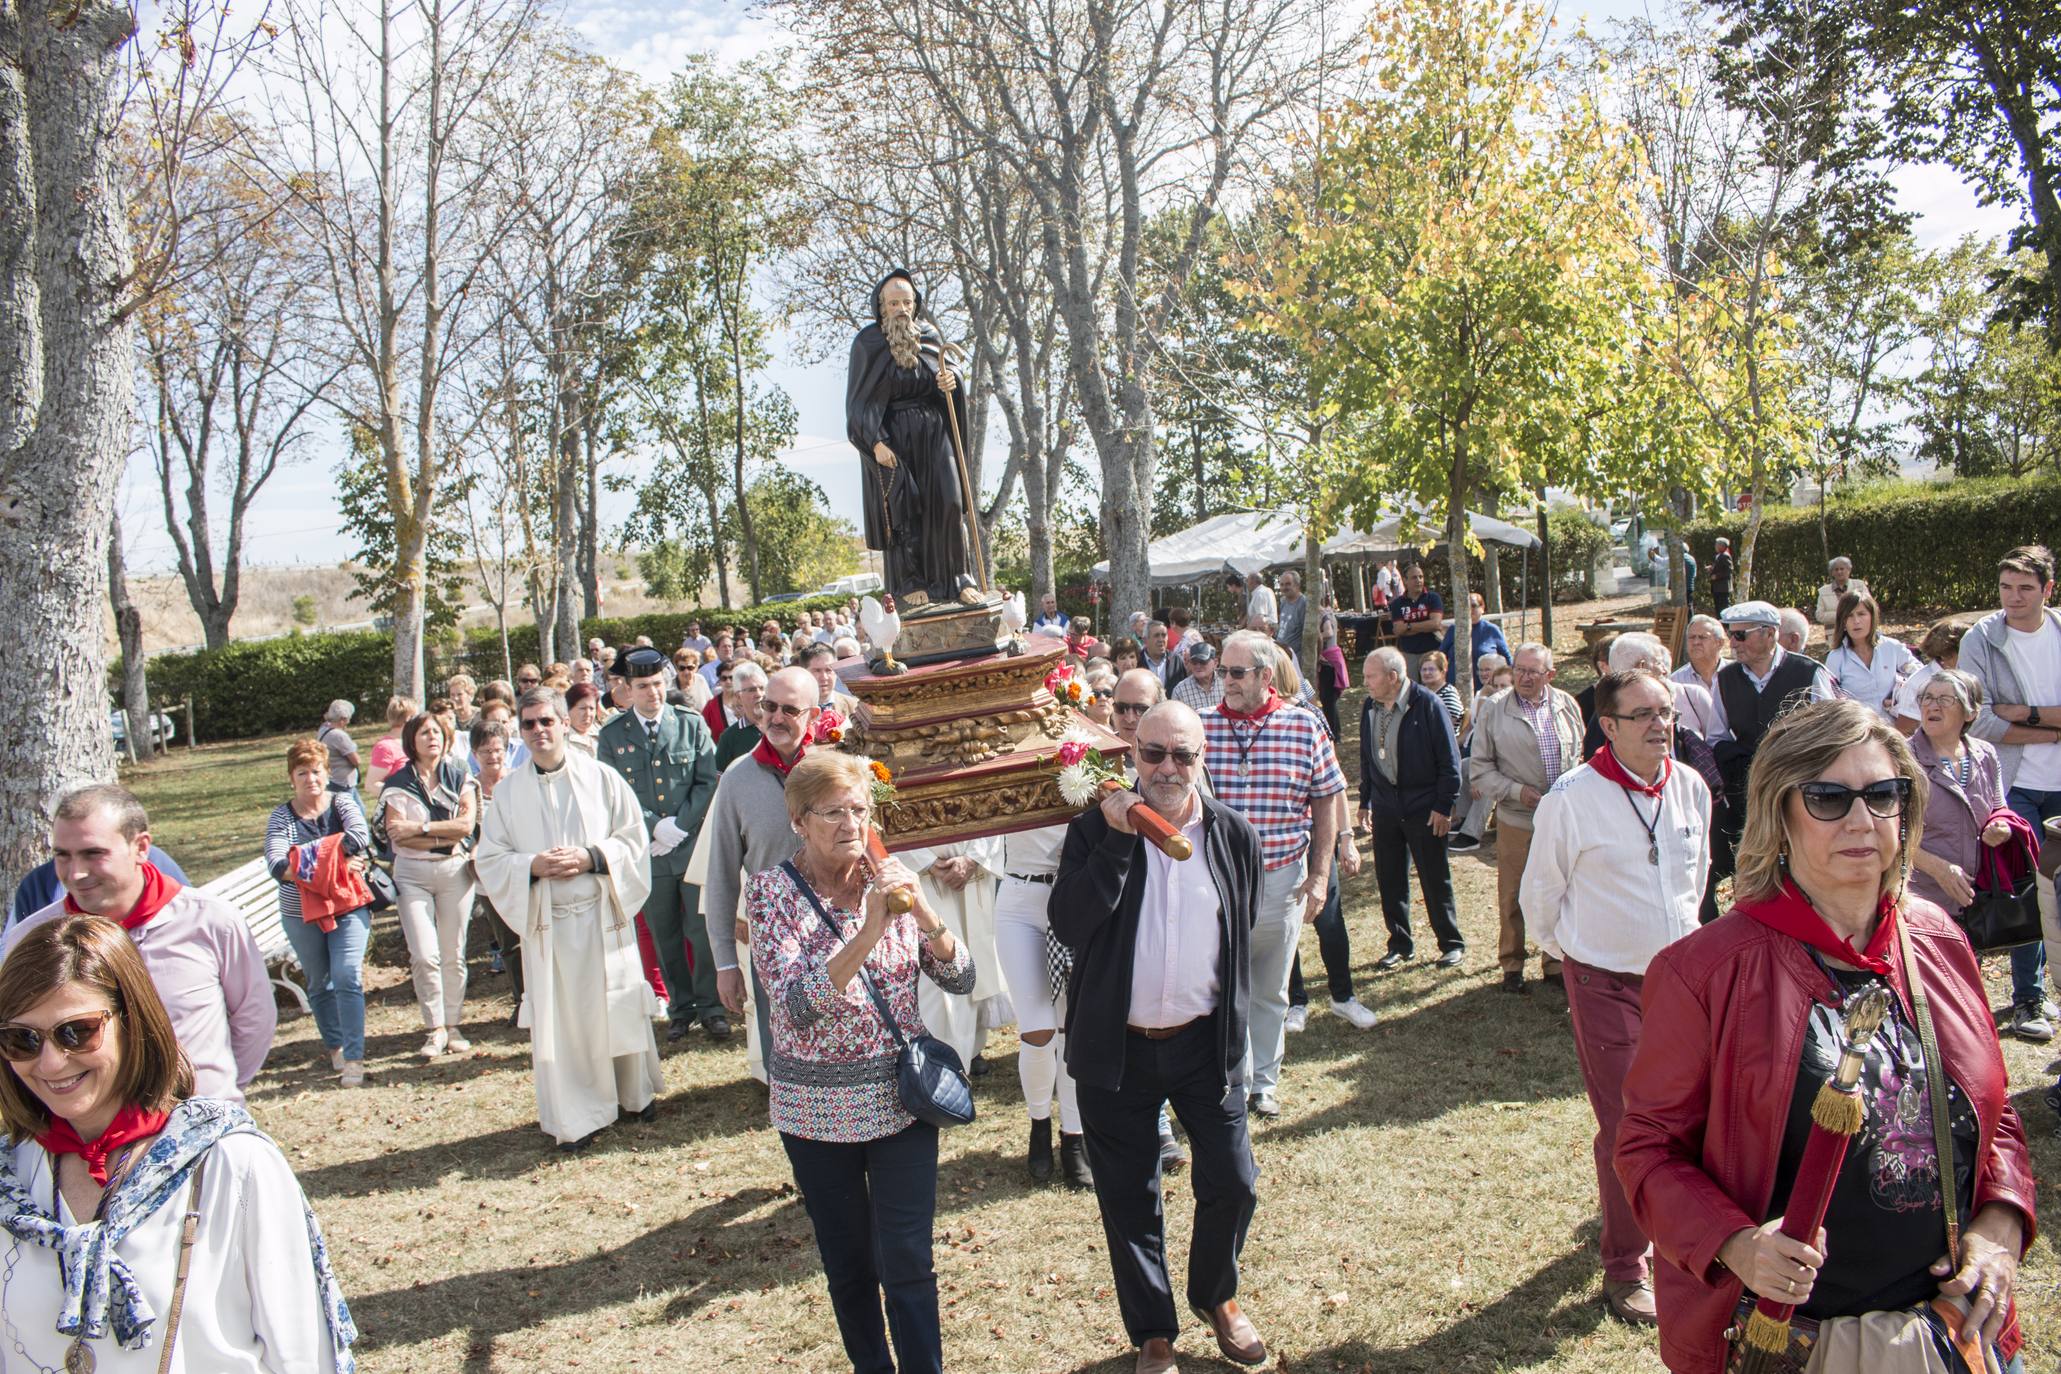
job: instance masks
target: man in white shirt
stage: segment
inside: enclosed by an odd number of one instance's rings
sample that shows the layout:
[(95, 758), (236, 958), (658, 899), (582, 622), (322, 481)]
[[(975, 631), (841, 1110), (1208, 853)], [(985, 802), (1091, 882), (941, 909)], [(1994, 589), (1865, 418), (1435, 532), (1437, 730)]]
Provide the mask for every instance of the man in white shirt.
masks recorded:
[(1698, 614), (1691, 619), (1684, 638), (1685, 662), (1673, 671), (1672, 681), (1703, 687), (1707, 693), (1716, 694), (1716, 674), (1723, 663), (1726, 632), (1723, 623), (1714, 616)]
[[(2034, 545), (2012, 549), (1998, 564), (2000, 609), (1976, 623), (1960, 640), (1958, 667), (1982, 683), (1983, 699), (1970, 733), (1997, 746), (2008, 805), (2041, 833), (2044, 820), (2061, 814), (2061, 614), (2047, 606), (2054, 588), (2054, 558), (2047, 548)], [(2051, 946), (2061, 958), (2061, 939), (2049, 902), (2044, 907), (2047, 943), (2015, 947), (2011, 952), (2014, 1008), (2006, 1027), (2022, 1038), (2041, 1042), (2053, 1038), (2053, 1014), (2044, 995), (2044, 976)]]
[[(1270, 637), (1279, 623), (1279, 608), (1274, 592), (1264, 584), (1259, 572), (1247, 574), (1246, 583), (1247, 594), (1246, 617), (1246, 627), (1259, 629)], [(1254, 625), (1255, 621), (1263, 622), (1263, 625)]]
[(1070, 617), (1059, 611), (1055, 593), (1047, 592), (1040, 597), (1038, 614), (1032, 625), (1033, 632), (1064, 638), (1070, 625)]
[(1622, 1110), (1622, 1083), (1640, 1036), (1642, 979), (1652, 958), (1665, 946), (1696, 930), (1710, 856), (1709, 789), (1695, 771), (1672, 761), (1674, 699), (1666, 681), (1644, 669), (1608, 674), (1597, 686), (1596, 705), (1607, 743), (1587, 764), (1563, 774), (1538, 805), (1520, 902), (1529, 936), (1560, 961), (1582, 1075), (1598, 1125), (1594, 1151), (1602, 1224), (1600, 1241), (1606, 1301), (1612, 1313), (1631, 1324), (1658, 1324), (1650, 1273), (1651, 1245), (1640, 1231), (1611, 1163)]

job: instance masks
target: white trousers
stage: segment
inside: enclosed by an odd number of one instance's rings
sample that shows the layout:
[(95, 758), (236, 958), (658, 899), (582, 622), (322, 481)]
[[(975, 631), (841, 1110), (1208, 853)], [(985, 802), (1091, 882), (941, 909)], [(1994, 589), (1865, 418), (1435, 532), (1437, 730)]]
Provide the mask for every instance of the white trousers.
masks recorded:
[(398, 916), (410, 954), (412, 981), (425, 1029), (459, 1027), (467, 979), (465, 946), (475, 887), (468, 856), (418, 855), (399, 850), (394, 863)]
[[(1052, 995), (1046, 941), (1051, 884), (1030, 883), (1005, 875), (1000, 881), (995, 907), (995, 940), (1002, 978), (1016, 1015), (1019, 1033), (1056, 1030), (1061, 1026), (1060, 1007)], [(1044, 1046), (1022, 1043), (1019, 1054), (1019, 1076), (1031, 1120), (1049, 1119), (1055, 1094), (1058, 1100), (1062, 1134), (1078, 1134), (1081, 1130), (1075, 1084), (1063, 1061), (1063, 1035), (1056, 1035)]]

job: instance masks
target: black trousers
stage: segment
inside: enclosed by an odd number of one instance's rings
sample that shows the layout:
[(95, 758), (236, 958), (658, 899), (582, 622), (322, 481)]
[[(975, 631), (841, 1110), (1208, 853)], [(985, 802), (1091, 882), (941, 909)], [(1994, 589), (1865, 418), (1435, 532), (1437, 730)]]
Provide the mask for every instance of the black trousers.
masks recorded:
[(1376, 877), (1389, 936), (1388, 951), (1406, 956), (1415, 954), (1410, 919), (1409, 873), (1413, 862), (1428, 910), (1429, 919), (1441, 952), (1464, 948), (1464, 939), (1458, 927), (1446, 838), (1431, 832), (1428, 812), (1413, 818), (1375, 808), (1372, 813), (1371, 839)]
[(937, 1178), (938, 1128), (918, 1121), (895, 1135), (863, 1143), (821, 1142), (783, 1133), (781, 1138), (811, 1220), (841, 1338), (855, 1374), (941, 1374), (943, 1368), (937, 1287), (931, 1255)]
[(669, 1021), (674, 1025), (688, 1024), (722, 1009), (716, 990), (714, 960), (699, 907), (698, 887), (683, 884), (679, 876), (654, 873), (652, 888), (641, 911), (653, 941), (667, 989)]
[[(1325, 903), (1314, 923), (1331, 999), (1342, 1002), (1351, 999), (1354, 994), (1351, 972), (1350, 939), (1342, 914), (1338, 871), (1335, 863), (1332, 869)], [(1299, 952), (1292, 961), (1289, 1000), (1290, 1006), (1307, 1006), (1308, 996), (1302, 980)]]
[(1237, 1295), (1238, 1261), (1256, 1205), (1257, 1170), (1249, 1143), (1244, 1082), (1235, 1073), (1226, 1097), (1216, 1019), (1207, 1016), (1171, 1038), (1156, 1041), (1134, 1033), (1126, 1037), (1123, 1081), (1115, 1090), (1077, 1083), (1085, 1143), (1106, 1237), (1121, 1315), (1130, 1339), (1139, 1347), (1152, 1338), (1174, 1339), (1180, 1329), (1165, 1252), (1157, 1122), (1161, 1101), (1167, 1102), (1187, 1132), (1196, 1206), (1185, 1293), (1190, 1303), (1207, 1310)]

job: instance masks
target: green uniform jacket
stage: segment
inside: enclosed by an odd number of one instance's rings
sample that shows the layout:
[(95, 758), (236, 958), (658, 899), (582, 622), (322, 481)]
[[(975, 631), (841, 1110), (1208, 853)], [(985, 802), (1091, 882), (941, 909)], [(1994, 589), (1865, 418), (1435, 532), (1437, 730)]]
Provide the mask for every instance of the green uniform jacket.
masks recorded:
[(706, 725), (697, 714), (668, 705), (662, 707), (655, 739), (649, 739), (642, 718), (633, 710), (624, 710), (601, 727), (595, 748), (598, 760), (614, 769), (628, 782), (641, 808), (647, 835), (653, 834), (659, 821), (670, 816), (685, 834), (684, 840), (665, 855), (651, 857), (653, 874), (675, 877), (685, 871), (718, 781), (714, 749)]

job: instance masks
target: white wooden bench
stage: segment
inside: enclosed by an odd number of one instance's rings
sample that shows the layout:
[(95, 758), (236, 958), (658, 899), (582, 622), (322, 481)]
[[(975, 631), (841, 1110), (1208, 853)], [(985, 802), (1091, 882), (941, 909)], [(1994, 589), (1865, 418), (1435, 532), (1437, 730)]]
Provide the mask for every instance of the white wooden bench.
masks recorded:
[(301, 967), (286, 936), (279, 909), (278, 885), (262, 858), (256, 858), (201, 886), (201, 891), (229, 904), (240, 913), (262, 953), (271, 982), (291, 995), (304, 1013), (312, 1014), (304, 988), (287, 975), (289, 970), (298, 971)]

